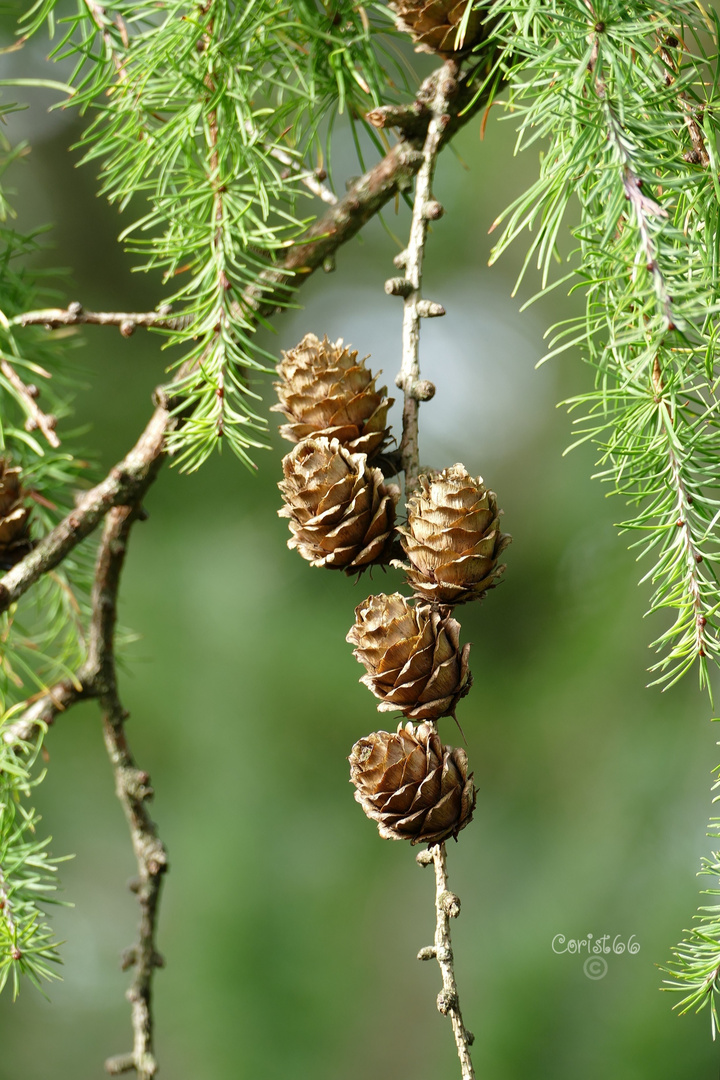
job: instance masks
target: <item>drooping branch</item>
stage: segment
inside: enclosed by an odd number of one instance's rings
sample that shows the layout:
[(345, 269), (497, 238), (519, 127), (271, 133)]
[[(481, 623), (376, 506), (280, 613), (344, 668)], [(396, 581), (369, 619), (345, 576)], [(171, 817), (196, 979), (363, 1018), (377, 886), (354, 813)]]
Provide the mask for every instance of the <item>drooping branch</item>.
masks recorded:
[(139, 1080), (152, 1080), (157, 1068), (153, 1048), (152, 980), (155, 969), (163, 964), (156, 947), (156, 922), (162, 878), (167, 869), (167, 854), (145, 805), (153, 794), (147, 772), (138, 768), (128, 744), (125, 729), (127, 717), (118, 693), (115, 659), (115, 636), (119, 584), (132, 525), (142, 514), (141, 501), (155, 478), (162, 459), (157, 442), (146, 440), (147, 467), (131, 488), (134, 501), (114, 506), (107, 511), (95, 567), (87, 660), (75, 678), (59, 682), (31, 704), (18, 721), (4, 729), (3, 737), (8, 742), (33, 738), (42, 724), (50, 724), (58, 714), (82, 699), (97, 698), (101, 706), (105, 742), (114, 774), (116, 792), (127, 818), (138, 868), (138, 877), (133, 886), (140, 906), (140, 920), (137, 943), (123, 955), (123, 968), (135, 966), (135, 975), (127, 995), (131, 1005), (133, 1036), (133, 1052), (107, 1060), (106, 1069), (112, 1076), (135, 1069)]
[(460, 898), (448, 889), (445, 843), (432, 846), (417, 855), (417, 861), (420, 866), (434, 865), (436, 885), (435, 907), (436, 911), (436, 926), (433, 946), (429, 946), (419, 950), (418, 959), (423, 960), (436, 959), (441, 970), (443, 987), (437, 997), (437, 1009), (443, 1015), (450, 1017), (461, 1067), (462, 1080), (474, 1080), (475, 1074), (469, 1050), (474, 1041), (474, 1035), (465, 1028), (462, 1017), (454, 968), (454, 959), (451, 940), (450, 919), (458, 916), (460, 912)]
[(151, 1080), (157, 1069), (153, 1047), (152, 982), (155, 969), (164, 964), (156, 948), (156, 921), (162, 880), (168, 866), (167, 853), (147, 809), (147, 802), (154, 796), (148, 773), (138, 767), (128, 744), (125, 727), (128, 716), (118, 695), (114, 647), (118, 590), (131, 528), (138, 515), (138, 505), (113, 507), (107, 515), (97, 558), (93, 592), (93, 610), (90, 633), (89, 664), (94, 672), (94, 688), (102, 710), (105, 744), (115, 777), (115, 789), (127, 819), (138, 869), (138, 877), (132, 887), (138, 898), (140, 919), (137, 943), (123, 956), (123, 968), (134, 966), (135, 974), (127, 995), (131, 1005), (134, 1045), (131, 1053), (108, 1059), (106, 1069), (112, 1076), (135, 1069), (138, 1080)]

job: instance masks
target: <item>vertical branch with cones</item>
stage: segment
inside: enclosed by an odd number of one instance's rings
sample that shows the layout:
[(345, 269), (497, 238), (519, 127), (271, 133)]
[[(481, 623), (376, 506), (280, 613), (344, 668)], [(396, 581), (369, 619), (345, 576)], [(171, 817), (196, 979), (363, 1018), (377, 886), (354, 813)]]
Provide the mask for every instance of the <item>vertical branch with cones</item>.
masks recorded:
[[(463, 33), (467, 48), (482, 31), (467, 3), (429, 5), (400, 0), (392, 5), (421, 50), (438, 52), (445, 60), (423, 104), (430, 114), (416, 184), (408, 246), (394, 261), (404, 275), (386, 280), (385, 293), (403, 297), (402, 360), (396, 383), (403, 392), (403, 426), (399, 453), (387, 454), (389, 401), (375, 386), (376, 378), (351, 348), (308, 334), (278, 364), (277, 410), (287, 417), (280, 434), (297, 445), (283, 460), (282, 509), (293, 535), (287, 543), (314, 567), (337, 568), (358, 576), (371, 564), (403, 569), (413, 596), (373, 594), (355, 608), (355, 623), (346, 637), (366, 671), (361, 680), (379, 700), (377, 710), (403, 715), (396, 731), (375, 731), (354, 743), (350, 756), (350, 777), (358, 801), (383, 838), (428, 844), (418, 856), (419, 865), (434, 864), (436, 880), (436, 927), (433, 945), (420, 949), (419, 960), (437, 959), (444, 983), (437, 999), (438, 1010), (451, 1019), (463, 1080), (475, 1080), (470, 1050), (474, 1038), (464, 1025), (460, 1009), (449, 922), (460, 913), (460, 899), (448, 889), (445, 841), (458, 835), (471, 821), (477, 797), (465, 750), (444, 744), (436, 726), (443, 717), (452, 717), (473, 683), (468, 666), (469, 644), (460, 645), (460, 623), (452, 616), (455, 605), (484, 598), (506, 568), (498, 562), (511, 537), (501, 532), (496, 495), (460, 464), (420, 476), (418, 438), (419, 403), (432, 399), (436, 387), (420, 377), (420, 320), (446, 314), (441, 304), (422, 298), (422, 270), (429, 223), (442, 217), (443, 209), (431, 193), (436, 161), (451, 114), (462, 61)], [(405, 475), (406, 524), (394, 525), (399, 489), (385, 483), (384, 475), (399, 470)]]

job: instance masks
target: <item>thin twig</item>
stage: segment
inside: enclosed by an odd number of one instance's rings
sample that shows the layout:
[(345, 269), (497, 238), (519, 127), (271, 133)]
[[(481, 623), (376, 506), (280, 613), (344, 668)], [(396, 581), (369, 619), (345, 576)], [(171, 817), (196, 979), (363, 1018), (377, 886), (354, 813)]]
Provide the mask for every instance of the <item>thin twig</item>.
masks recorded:
[(651, 221), (668, 218), (667, 212), (659, 203), (645, 195), (642, 189), (644, 179), (637, 174), (634, 163), (628, 150), (622, 124), (609, 101), (605, 82), (597, 68), (597, 63), (600, 53), (600, 40), (605, 31), (605, 22), (598, 21), (591, 0), (584, 0), (594, 23), (592, 52), (587, 65), (588, 72), (594, 76), (594, 87), (596, 95), (604, 109), (607, 128), (607, 137), (622, 165), (622, 180), (625, 196), (632, 206), (641, 244), (644, 264), (647, 271), (651, 273), (655, 293), (664, 315), (668, 330), (675, 330), (675, 322), (671, 300), (665, 276), (659, 265), (657, 244), (653, 236)]
[(147, 801), (154, 796), (148, 773), (138, 768), (127, 741), (125, 726), (128, 714), (123, 707), (118, 694), (114, 650), (118, 589), (130, 531), (138, 513), (138, 506), (117, 506), (107, 514), (97, 558), (93, 590), (88, 666), (95, 672), (93, 683), (102, 710), (105, 743), (115, 777), (115, 789), (127, 819), (138, 868), (138, 880), (132, 884), (140, 906), (140, 920), (137, 943), (124, 955), (123, 967), (135, 966), (135, 974), (127, 995), (131, 1005), (134, 1044), (132, 1054), (106, 1061), (106, 1070), (113, 1075), (134, 1068), (139, 1080), (152, 1080), (157, 1068), (153, 1047), (152, 980), (155, 969), (164, 964), (156, 948), (156, 921), (162, 878), (168, 867), (167, 853), (147, 809)]
[[(286, 179), (292, 175), (311, 191), (315, 195), (329, 205), (335, 205), (338, 200), (336, 195), (322, 182), (326, 175), (323, 170), (321, 176), (311, 170), (304, 169), (302, 163), (297, 157), (277, 146), (262, 142), (264, 152), (286, 166), (287, 172), (281, 178)], [(245, 129), (250, 137), (257, 142), (261, 142), (261, 136), (249, 119), (244, 125)]]
[(189, 325), (190, 316), (172, 316), (168, 309), (162, 308), (155, 312), (97, 312), (85, 310), (78, 301), (69, 304), (66, 309), (58, 308), (41, 309), (23, 313), (10, 320), (11, 325), (23, 327), (31, 325), (40, 325), (49, 330), (70, 326), (90, 324), (105, 326), (117, 326), (124, 337), (129, 337), (139, 327), (180, 330)]
[[(386, 293), (403, 296), (402, 364), (396, 383), (403, 391), (403, 427), (399, 458), (405, 478), (406, 497), (417, 486), (419, 466), (418, 429), (419, 402), (433, 397), (435, 389), (431, 383), (420, 380), (419, 344), (421, 318), (445, 315), (442, 305), (422, 299), (421, 291), (424, 250), (429, 221), (442, 217), (443, 207), (432, 197), (432, 184), (438, 155), (451, 119), (451, 102), (458, 93), (459, 63), (448, 59), (444, 65), (425, 85), (425, 96), (418, 98), (430, 114), (422, 150), (422, 160), (417, 175), (408, 247), (393, 261), (404, 273), (404, 277), (388, 279), (385, 286)], [(434, 862), (436, 877), (436, 928), (433, 946), (420, 950), (419, 959), (437, 958), (442, 973), (443, 987), (437, 999), (438, 1010), (451, 1019), (463, 1080), (475, 1080), (469, 1049), (474, 1037), (465, 1029), (462, 1019), (454, 970), (449, 920), (459, 915), (460, 899), (448, 891), (445, 846), (439, 843), (417, 857), (421, 866)], [(397, 124), (400, 118), (395, 114), (392, 118)]]
[(51, 414), (45, 414), (39, 407), (34, 395), (17, 373), (12, 365), (3, 358), (0, 358), (0, 370), (22, 401), (28, 414), (28, 422), (26, 426), (29, 431), (37, 427), (43, 434), (50, 445), (54, 448), (60, 447), (60, 440), (55, 432), (56, 420), (55, 416)]
[(460, 1008), (450, 930), (450, 919), (458, 916), (460, 912), (460, 898), (448, 889), (445, 843), (432, 846), (417, 855), (417, 861), (422, 867), (434, 863), (436, 884), (435, 908), (436, 912), (436, 926), (433, 946), (422, 948), (418, 954), (418, 959), (425, 960), (436, 958), (441, 971), (443, 986), (437, 998), (438, 1012), (450, 1017), (461, 1067), (462, 1080), (474, 1080), (475, 1075), (469, 1049), (474, 1041), (474, 1035), (465, 1028)]
[(429, 88), (432, 95), (428, 103), (430, 117), (422, 151), (422, 162), (417, 175), (409, 242), (406, 250), (396, 257), (395, 264), (404, 271), (404, 278), (388, 280), (386, 291), (404, 296), (401, 369), (395, 383), (404, 391), (403, 428), (400, 450), (406, 493), (410, 493), (417, 485), (419, 468), (418, 423), (419, 402), (430, 398), (435, 393), (432, 384), (420, 383), (419, 344), (421, 318), (445, 315), (445, 309), (439, 304), (423, 300), (421, 294), (424, 248), (429, 221), (440, 217), (444, 210), (432, 196), (432, 183), (438, 154), (443, 141), (443, 135), (451, 120), (450, 101), (458, 93), (458, 61), (448, 60)]

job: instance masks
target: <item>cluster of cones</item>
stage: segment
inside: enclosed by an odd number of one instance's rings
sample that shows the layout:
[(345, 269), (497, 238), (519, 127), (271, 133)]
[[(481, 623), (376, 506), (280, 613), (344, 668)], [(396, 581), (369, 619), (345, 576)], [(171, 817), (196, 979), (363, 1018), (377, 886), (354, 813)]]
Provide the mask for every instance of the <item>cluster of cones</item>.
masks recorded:
[[(470, 820), (476, 796), (465, 752), (442, 744), (435, 726), (440, 717), (454, 716), (457, 703), (469, 691), (472, 679), (468, 667), (469, 644), (460, 646), (460, 625), (451, 612), (456, 605), (483, 597), (504, 570), (498, 559), (511, 538), (501, 532), (497, 497), (460, 465), (419, 477), (419, 488), (408, 496), (406, 524), (395, 524), (399, 488), (386, 483), (382, 465), (389, 469), (387, 414), (392, 401), (354, 350), (309, 334), (278, 364), (278, 410), (287, 417), (280, 434), (297, 444), (283, 459), (284, 480), (279, 484), (292, 537), (287, 543), (312, 565), (358, 573), (373, 565), (393, 565), (402, 569), (414, 596), (409, 599), (399, 593), (371, 595), (356, 608), (354, 625), (347, 636), (366, 672), (361, 680), (379, 700), (378, 710), (400, 712), (405, 720), (395, 732), (377, 731), (356, 743), (349, 758), (357, 799), (384, 837), (434, 844), (457, 834)], [(396, 551), (405, 553), (406, 562), (393, 558)]]

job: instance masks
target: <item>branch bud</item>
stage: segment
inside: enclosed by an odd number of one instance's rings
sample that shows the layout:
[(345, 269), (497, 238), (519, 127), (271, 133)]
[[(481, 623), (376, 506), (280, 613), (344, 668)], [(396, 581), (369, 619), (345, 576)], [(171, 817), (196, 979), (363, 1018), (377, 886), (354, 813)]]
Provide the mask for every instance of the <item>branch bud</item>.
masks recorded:
[(418, 401), (428, 401), (432, 399), (436, 392), (436, 387), (430, 380), (422, 380), (413, 384), (411, 391), (411, 395)]
[(458, 1009), (458, 998), (457, 993), (447, 989), (442, 989), (438, 995), (437, 1000), (437, 1007), (439, 1012), (443, 1015), (447, 1016), (452, 1011)]
[(431, 199), (426, 202), (423, 209), (423, 216), (428, 220), (439, 220), (444, 214), (444, 208), (440, 202), (434, 199)]
[(446, 313), (445, 309), (441, 304), (423, 299), (418, 301), (416, 307), (417, 313), (420, 318), (430, 318), (444, 316)]
[(455, 894), (451, 892), (444, 892), (439, 899), (439, 904), (442, 910), (448, 918), (457, 918), (460, 912), (461, 903), (459, 897)]
[(386, 280), (384, 284), (384, 290), (387, 295), (397, 295), (406, 297), (412, 293), (414, 288), (412, 283), (409, 279), (402, 277), (394, 277)]

